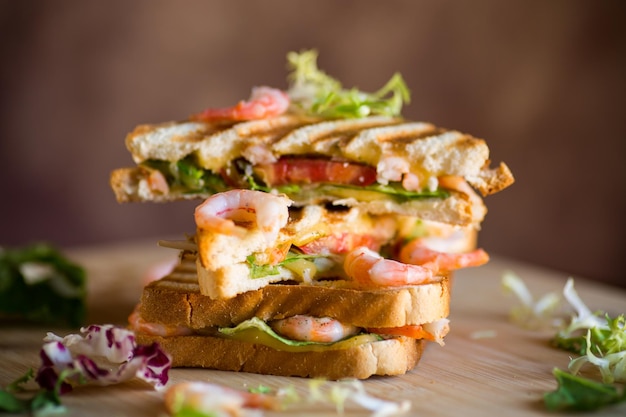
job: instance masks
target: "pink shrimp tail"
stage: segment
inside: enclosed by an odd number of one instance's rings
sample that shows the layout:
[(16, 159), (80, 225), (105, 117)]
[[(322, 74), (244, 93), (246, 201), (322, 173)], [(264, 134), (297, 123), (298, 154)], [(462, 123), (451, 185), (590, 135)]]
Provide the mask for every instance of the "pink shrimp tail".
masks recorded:
[(263, 86), (253, 88), (251, 95), (248, 101), (241, 101), (237, 104), (233, 106), (224, 108), (208, 108), (199, 113), (190, 116), (191, 120), (206, 122), (258, 120), (278, 116), (286, 112), (290, 104), (290, 99), (286, 93), (278, 89)]
[(483, 265), (489, 261), (489, 255), (482, 249), (477, 249), (469, 252), (459, 253), (448, 253), (436, 251), (428, 248), (418, 239), (415, 240), (404, 246), (401, 250), (399, 256), (400, 261), (408, 264), (421, 265), (427, 268), (432, 269), (435, 273), (439, 271), (450, 271), (463, 268)]
[(384, 258), (377, 253), (365, 247), (358, 247), (346, 256), (344, 264), (344, 269), (347, 275), (362, 285), (389, 286), (395, 286), (414, 285), (426, 283), (433, 281), (433, 271), (427, 268), (416, 265), (409, 265), (393, 260)]

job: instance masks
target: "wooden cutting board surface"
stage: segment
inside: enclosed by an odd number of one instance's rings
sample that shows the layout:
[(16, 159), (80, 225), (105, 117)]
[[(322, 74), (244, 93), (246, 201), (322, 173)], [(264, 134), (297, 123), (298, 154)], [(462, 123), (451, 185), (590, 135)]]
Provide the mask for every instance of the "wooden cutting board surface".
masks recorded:
[[(556, 383), (551, 373), (554, 367), (566, 369), (570, 354), (550, 347), (549, 342), (552, 333), (525, 330), (511, 323), (507, 315), (518, 300), (503, 294), (501, 287), (502, 272), (509, 269), (521, 276), (537, 297), (549, 291), (561, 291), (569, 275), (494, 256), (487, 266), (457, 272), (452, 294), (451, 329), (444, 348), (431, 342), (427, 347), (421, 361), (414, 370), (402, 376), (372, 378), (363, 382), (367, 392), (383, 399), (397, 401), (410, 400), (413, 408), (405, 415), (470, 416), (501, 415), (511, 416), (554, 415), (543, 410), (542, 393), (555, 389)], [(158, 248), (154, 242), (137, 242), (105, 247), (84, 248), (68, 251), (69, 256), (87, 268), (89, 279), (89, 323), (110, 323), (123, 324), (139, 297), (146, 273), (153, 265), (175, 258), (175, 253), (168, 249)], [(164, 416), (162, 393), (153, 390), (138, 380), (115, 386), (104, 387), (81, 387), (62, 398), (69, 416)], [(63, 335), (77, 331), (4, 324), (0, 326), (0, 385), (4, 386), (30, 368), (39, 366), (38, 353), (47, 330)], [(170, 372), (170, 383), (192, 380), (211, 381), (242, 389), (263, 385), (276, 389), (292, 386), (304, 399), (309, 388), (309, 380), (197, 369), (175, 369)], [(626, 291), (574, 277), (577, 291), (592, 310), (599, 309), (615, 314), (626, 313)], [(266, 416), (303, 415), (328, 416), (338, 414), (331, 405), (308, 404), (304, 401), (283, 412), (265, 412)], [(626, 416), (626, 403), (597, 412), (596, 416)], [(348, 402), (345, 416), (371, 415), (369, 411)]]

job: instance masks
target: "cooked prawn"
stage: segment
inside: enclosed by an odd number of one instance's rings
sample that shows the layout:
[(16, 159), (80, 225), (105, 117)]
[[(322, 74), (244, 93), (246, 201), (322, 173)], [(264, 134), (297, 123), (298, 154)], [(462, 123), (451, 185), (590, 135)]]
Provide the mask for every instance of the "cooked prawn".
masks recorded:
[(198, 228), (208, 232), (244, 237), (251, 230), (258, 229), (263, 233), (268, 244), (276, 241), (280, 229), (286, 225), (289, 217), (288, 208), (292, 202), (285, 197), (259, 191), (247, 190), (231, 190), (211, 196), (195, 209), (195, 221)]
[(241, 101), (237, 104), (233, 106), (224, 108), (208, 108), (199, 113), (190, 116), (191, 120), (207, 122), (226, 121), (236, 121), (257, 120), (281, 115), (286, 112), (290, 104), (290, 99), (286, 93), (278, 89), (263, 86), (253, 88), (250, 97), (248, 101)]
[(469, 197), (473, 204), (482, 205), (482, 200), (474, 190), (467, 182), (463, 177), (457, 176), (448, 175), (446, 176), (442, 176), (437, 178), (438, 184), (441, 187), (450, 190), (454, 190), (465, 194)]
[(165, 407), (168, 413), (173, 416), (179, 415), (183, 410), (194, 412), (193, 415), (235, 416), (257, 415), (249, 408), (273, 410), (278, 409), (280, 405), (278, 398), (273, 396), (242, 391), (216, 384), (207, 382), (194, 381), (180, 383), (172, 386), (166, 391), (164, 397)]
[(146, 184), (149, 190), (158, 194), (168, 194), (170, 189), (166, 178), (162, 172), (156, 169), (146, 168), (148, 167), (142, 167), (148, 174), (146, 178)]
[(364, 246), (355, 249), (348, 253), (344, 262), (344, 270), (349, 277), (360, 283), (365, 285), (386, 286), (399, 286), (420, 284), (432, 282), (434, 281), (433, 273), (431, 269), (416, 265), (411, 265), (393, 260), (384, 258), (376, 252)]
[(359, 330), (357, 326), (343, 324), (337, 320), (327, 317), (320, 318), (304, 315), (297, 315), (288, 318), (274, 321), (270, 324), (273, 330), (279, 334), (291, 340), (327, 343), (335, 342), (356, 334)]
[(151, 323), (144, 320), (139, 313), (139, 306), (137, 306), (131, 314), (128, 319), (130, 327), (133, 331), (150, 335), (159, 336), (183, 336), (190, 335), (193, 333), (191, 329), (183, 326), (167, 325), (159, 323)]
[(399, 260), (404, 263), (416, 265), (420, 265), (431, 270), (435, 273), (442, 271), (450, 271), (462, 268), (477, 266), (483, 265), (489, 261), (489, 255), (482, 249), (477, 249), (469, 252), (455, 253), (440, 252), (429, 248), (426, 244), (424, 239), (417, 238), (402, 247), (399, 254)]

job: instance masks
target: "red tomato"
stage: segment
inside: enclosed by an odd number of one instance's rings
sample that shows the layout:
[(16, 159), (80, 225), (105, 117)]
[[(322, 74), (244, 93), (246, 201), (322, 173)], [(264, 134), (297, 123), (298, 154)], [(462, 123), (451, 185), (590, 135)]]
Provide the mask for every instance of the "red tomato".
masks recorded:
[(333, 161), (320, 159), (298, 158), (282, 158), (276, 163), (256, 166), (254, 170), (268, 186), (275, 186), (291, 184), (330, 183), (352, 185), (361, 185), (363, 186), (373, 184), (376, 180), (376, 169), (373, 167), (349, 162)]
[(390, 328), (367, 328), (368, 332), (379, 334), (393, 335), (400, 336), (404, 336), (417, 339), (421, 339), (434, 340), (434, 336), (430, 333), (424, 330), (422, 325), (407, 325), (402, 327)]

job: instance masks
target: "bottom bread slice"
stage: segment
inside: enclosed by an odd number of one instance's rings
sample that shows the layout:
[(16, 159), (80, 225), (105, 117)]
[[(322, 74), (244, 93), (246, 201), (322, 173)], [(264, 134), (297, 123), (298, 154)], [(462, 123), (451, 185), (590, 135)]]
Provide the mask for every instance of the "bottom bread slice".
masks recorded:
[(208, 336), (155, 336), (138, 333), (136, 337), (139, 344), (149, 344), (156, 341), (173, 359), (172, 367), (198, 367), (226, 371), (234, 371), (283, 376), (292, 376), (329, 379), (334, 380), (348, 378), (365, 379), (374, 375), (401, 375), (414, 368), (422, 357), (425, 341), (401, 336), (363, 344), (344, 349), (316, 351), (296, 352), (280, 351), (264, 345)]

